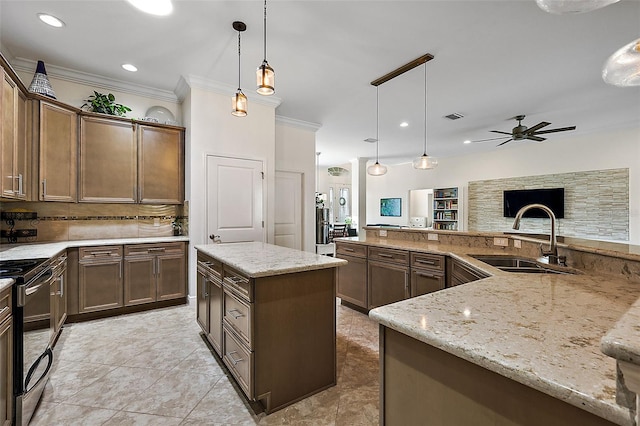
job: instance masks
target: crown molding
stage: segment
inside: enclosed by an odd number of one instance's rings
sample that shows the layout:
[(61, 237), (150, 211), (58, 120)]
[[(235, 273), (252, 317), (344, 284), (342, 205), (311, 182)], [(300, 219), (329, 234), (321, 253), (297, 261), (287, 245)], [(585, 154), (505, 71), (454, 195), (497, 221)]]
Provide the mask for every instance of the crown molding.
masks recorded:
[(305, 121), (287, 117), (276, 115), (275, 119), (277, 123), (287, 125), (287, 126), (299, 128), (305, 130), (310, 130), (314, 132), (318, 131), (322, 126), (321, 124), (310, 122)]
[[(192, 88), (214, 92), (223, 95), (231, 96), (237, 91), (237, 86), (219, 82), (203, 77), (193, 75), (181, 76), (175, 91), (183, 100), (186, 95), (188, 88)], [(281, 98), (273, 96), (263, 96), (252, 92), (245, 93), (249, 101), (276, 108), (282, 103)]]
[[(169, 91), (110, 78), (98, 75), (70, 69), (54, 65), (46, 64), (47, 74), (52, 77), (78, 84), (82, 84), (102, 89), (112, 90), (159, 100), (167, 102), (178, 103), (179, 100), (175, 93)], [(14, 58), (11, 63), (15, 70), (25, 72), (34, 72), (37, 62), (35, 61), (23, 58)]]

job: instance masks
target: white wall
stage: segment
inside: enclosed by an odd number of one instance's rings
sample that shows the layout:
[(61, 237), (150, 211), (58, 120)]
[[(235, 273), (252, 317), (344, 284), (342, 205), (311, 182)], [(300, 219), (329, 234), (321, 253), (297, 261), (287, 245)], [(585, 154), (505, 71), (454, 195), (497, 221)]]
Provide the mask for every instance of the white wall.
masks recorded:
[[(447, 158), (440, 158), (438, 168), (429, 171), (415, 170), (410, 163), (390, 167), (386, 175), (377, 177), (367, 176), (367, 215), (369, 224), (381, 222), (402, 225), (408, 224), (408, 211), (405, 207), (410, 189), (416, 189), (454, 186), (467, 187), (469, 181), (581, 171), (621, 168), (629, 168), (629, 205), (630, 243), (640, 244), (640, 128), (634, 128), (612, 132), (564, 138), (554, 137), (543, 143), (521, 143), (513, 142), (503, 148), (497, 148), (483, 153)], [(379, 217), (379, 199), (387, 197), (403, 197), (403, 217), (396, 219)]]
[(277, 120), (275, 128), (275, 169), (278, 171), (297, 172), (302, 174), (303, 195), (302, 193), (303, 204), (302, 215), (303, 226), (302, 246), (303, 250), (315, 253), (315, 183), (316, 175), (315, 152), (315, 128), (306, 128), (290, 124)]

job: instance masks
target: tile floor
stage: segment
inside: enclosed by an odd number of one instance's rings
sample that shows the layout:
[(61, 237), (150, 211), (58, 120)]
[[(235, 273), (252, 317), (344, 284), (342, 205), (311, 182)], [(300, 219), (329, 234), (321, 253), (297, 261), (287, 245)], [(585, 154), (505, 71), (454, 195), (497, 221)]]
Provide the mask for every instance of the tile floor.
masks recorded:
[(200, 337), (200, 330), (195, 321), (195, 307), (191, 305), (163, 309), (88, 322), (66, 325), (55, 350), (57, 359), (51, 377), (39, 406), (32, 420), (32, 425), (241, 425), (377, 425), (379, 403), (378, 326), (365, 315), (337, 304), (337, 339), (338, 385), (268, 416), (251, 408)]

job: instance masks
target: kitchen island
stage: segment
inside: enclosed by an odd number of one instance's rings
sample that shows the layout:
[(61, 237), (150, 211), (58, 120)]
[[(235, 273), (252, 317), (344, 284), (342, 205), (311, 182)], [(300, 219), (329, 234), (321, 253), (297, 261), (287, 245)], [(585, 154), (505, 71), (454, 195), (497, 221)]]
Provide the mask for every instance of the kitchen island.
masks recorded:
[(197, 320), (206, 338), (227, 367), (248, 399), (259, 402), (267, 414), (335, 385), (336, 381), (336, 267), (348, 263), (342, 260), (258, 242), (198, 245)]

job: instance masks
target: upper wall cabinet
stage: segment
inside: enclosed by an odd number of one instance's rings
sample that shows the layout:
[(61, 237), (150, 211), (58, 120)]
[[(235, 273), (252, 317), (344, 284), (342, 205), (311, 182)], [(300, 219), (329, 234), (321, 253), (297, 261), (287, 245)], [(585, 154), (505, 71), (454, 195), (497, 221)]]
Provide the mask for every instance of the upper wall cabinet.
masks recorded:
[(77, 182), (77, 112), (45, 101), (40, 101), (39, 110), (39, 153), (40, 201), (75, 202), (77, 198), (76, 194)]
[(135, 124), (130, 121), (121, 121), (91, 116), (82, 116), (81, 121), (79, 187), (79, 194), (78, 201), (83, 202), (112, 203), (135, 203), (137, 199), (137, 150)]
[(30, 147), (27, 132), (27, 113), (27, 99), (11, 76), (0, 67), (0, 75), (2, 79), (2, 87), (0, 91), (0, 130), (1, 148), (0, 152), (1, 166), (0, 193), (2, 197), (25, 200), (29, 199), (29, 174)]
[(158, 127), (146, 125), (139, 125), (138, 132), (138, 162), (139, 202), (149, 204), (182, 204), (184, 199), (184, 136), (182, 131), (178, 129)]

